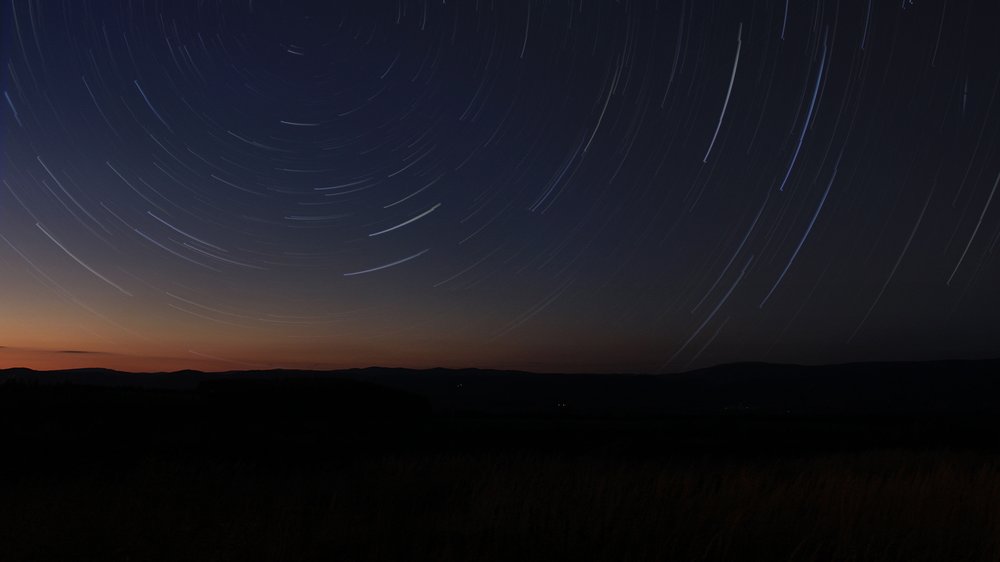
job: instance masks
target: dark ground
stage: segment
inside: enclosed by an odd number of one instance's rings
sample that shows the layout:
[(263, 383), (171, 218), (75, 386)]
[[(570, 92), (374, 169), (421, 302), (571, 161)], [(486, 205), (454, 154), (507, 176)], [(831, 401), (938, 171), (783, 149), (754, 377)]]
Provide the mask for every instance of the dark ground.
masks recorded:
[[(0, 480), (0, 560), (455, 560), (1000, 560), (1000, 417), (987, 409), (965, 415), (954, 411), (814, 414), (748, 411), (642, 416), (584, 415), (561, 406), (528, 414), (446, 410), (425, 395), (345, 378), (236, 377), (174, 388), (127, 387), (87, 378), (33, 381), (23, 371), (0, 384), (0, 441), (4, 449)], [(453, 389), (451, 380), (432, 383)]]

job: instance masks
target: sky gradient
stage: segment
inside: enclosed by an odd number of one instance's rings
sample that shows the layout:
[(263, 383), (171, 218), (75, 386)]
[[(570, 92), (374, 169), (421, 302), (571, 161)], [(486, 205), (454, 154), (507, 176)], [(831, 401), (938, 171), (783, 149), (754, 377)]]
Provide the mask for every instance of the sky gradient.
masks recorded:
[(54, 368), (96, 366), (142, 371), (263, 367), (469, 367), (582, 372), (671, 372), (730, 361), (832, 362), (987, 357), (999, 355), (1000, 200), (1000, 39), (996, 1), (892, 2), (674, 1), (363, 1), (352, 2), (9, 0), (2, 2), (3, 99), (0, 106), (0, 367)]

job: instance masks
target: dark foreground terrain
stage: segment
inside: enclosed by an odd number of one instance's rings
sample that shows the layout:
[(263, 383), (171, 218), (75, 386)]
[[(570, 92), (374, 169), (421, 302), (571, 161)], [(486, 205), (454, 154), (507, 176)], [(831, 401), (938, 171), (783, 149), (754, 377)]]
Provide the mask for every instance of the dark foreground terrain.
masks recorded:
[[(870, 393), (856, 401), (823, 399), (829, 408), (811, 413), (786, 407), (809, 388), (793, 383), (756, 394), (772, 399), (767, 408), (740, 400), (749, 394), (731, 390), (773, 371), (727, 371), (723, 380), (704, 378), (696, 384), (716, 385), (717, 394), (649, 379), (638, 380), (645, 406), (628, 411), (629, 393), (599, 377), (575, 386), (562, 379), (481, 379), (498, 373), (424, 372), (423, 389), (391, 383), (398, 370), (327, 374), (277, 373), (130, 375), (100, 371), (52, 373), (0, 372), (0, 560), (326, 560), (1000, 560), (1000, 424), (991, 374), (996, 362), (952, 367), (952, 383), (967, 389), (944, 397), (923, 387), (946, 386), (922, 367), (925, 380), (897, 394), (910, 397), (884, 412), (865, 409), (906, 374), (899, 368), (885, 367), (887, 383), (868, 365)], [(679, 404), (682, 391), (700, 410), (649, 412), (664, 388), (663, 404)], [(590, 384), (608, 393), (616, 411), (600, 411), (601, 401), (580, 389)], [(572, 388), (588, 406), (576, 408), (564, 395)], [(471, 386), (479, 395), (463, 403), (459, 392)], [(476, 390), (493, 384), (493, 394)]]

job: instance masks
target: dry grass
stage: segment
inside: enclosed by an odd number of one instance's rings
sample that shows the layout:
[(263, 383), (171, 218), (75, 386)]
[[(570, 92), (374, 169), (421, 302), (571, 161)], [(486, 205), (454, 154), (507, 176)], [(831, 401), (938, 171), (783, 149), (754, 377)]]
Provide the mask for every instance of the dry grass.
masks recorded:
[(510, 452), (415, 454), (277, 469), (233, 461), (147, 460), (127, 467), (80, 466), (45, 475), (19, 475), (0, 484), (0, 560), (295, 560), (424, 560), (447, 561), (496, 560), (1000, 560), (1000, 458), (980, 453), (893, 451), (817, 455), (801, 458), (629, 460)]

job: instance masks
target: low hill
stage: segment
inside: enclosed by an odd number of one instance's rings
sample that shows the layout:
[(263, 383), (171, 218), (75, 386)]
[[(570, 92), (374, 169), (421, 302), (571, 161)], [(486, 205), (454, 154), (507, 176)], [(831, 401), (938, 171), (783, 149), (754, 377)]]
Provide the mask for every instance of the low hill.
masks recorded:
[(987, 360), (872, 363), (811, 366), (757, 363), (728, 364), (684, 373), (667, 375), (591, 374), (539, 374), (516, 371), (370, 368), (335, 371), (236, 371), (224, 373), (177, 372), (173, 373), (126, 373), (95, 369), (38, 372), (25, 369), (0, 370), (0, 381), (50, 385), (76, 385), (156, 391), (196, 391), (196, 402), (210, 396), (249, 411), (282, 409), (281, 403), (297, 403), (296, 408), (362, 413), (408, 411), (399, 398), (404, 395), (427, 402), (436, 413), (525, 416), (622, 417), (749, 414), (778, 415), (877, 415), (1000, 414), (1000, 359)]

